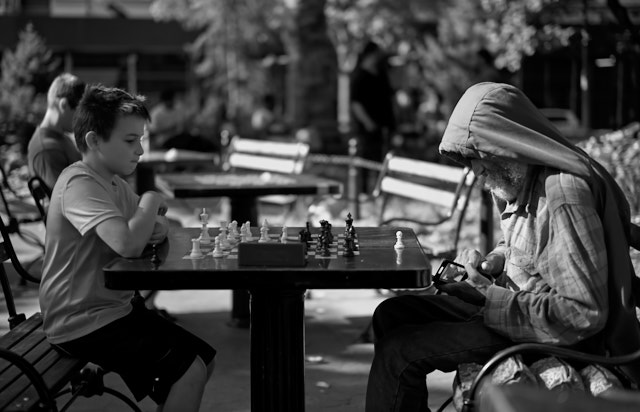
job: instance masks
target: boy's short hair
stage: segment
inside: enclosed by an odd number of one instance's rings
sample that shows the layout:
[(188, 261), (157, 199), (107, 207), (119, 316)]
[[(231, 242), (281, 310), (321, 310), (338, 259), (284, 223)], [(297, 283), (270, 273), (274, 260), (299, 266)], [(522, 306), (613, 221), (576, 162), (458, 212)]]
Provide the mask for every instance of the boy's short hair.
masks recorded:
[(115, 124), (119, 117), (128, 116), (138, 116), (147, 121), (151, 119), (144, 102), (144, 96), (133, 95), (121, 89), (115, 88), (110, 88), (100, 85), (92, 85), (87, 88), (74, 115), (73, 122), (73, 129), (78, 149), (83, 154), (87, 149), (85, 138), (86, 134), (91, 131), (99, 135), (103, 140), (108, 141)]
[(86, 84), (73, 74), (67, 73), (62, 73), (53, 80), (48, 90), (47, 97), (47, 103), (48, 107), (53, 107), (58, 99), (65, 98), (68, 102), (71, 109), (75, 109), (82, 97), (86, 87)]

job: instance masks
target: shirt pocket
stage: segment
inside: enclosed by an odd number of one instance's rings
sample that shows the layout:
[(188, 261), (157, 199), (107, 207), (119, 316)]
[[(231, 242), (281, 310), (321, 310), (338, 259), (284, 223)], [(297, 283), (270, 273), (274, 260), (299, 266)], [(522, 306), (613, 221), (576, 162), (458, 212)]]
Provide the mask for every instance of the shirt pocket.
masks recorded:
[(532, 289), (529, 287), (525, 287), (531, 278), (536, 278), (539, 280), (540, 277), (538, 273), (533, 255), (513, 246), (508, 248), (505, 254), (506, 262), (506, 272), (508, 280), (507, 279), (506, 287), (511, 290)]

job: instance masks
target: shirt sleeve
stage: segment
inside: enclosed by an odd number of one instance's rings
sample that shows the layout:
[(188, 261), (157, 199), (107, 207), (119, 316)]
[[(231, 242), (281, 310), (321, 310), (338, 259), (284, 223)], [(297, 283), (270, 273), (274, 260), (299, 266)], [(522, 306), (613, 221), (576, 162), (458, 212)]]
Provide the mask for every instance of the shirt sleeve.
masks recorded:
[(62, 203), (61, 205), (65, 218), (83, 235), (104, 221), (113, 218), (125, 218), (122, 212), (117, 206), (107, 188), (100, 184), (92, 177), (88, 175), (78, 175), (69, 180), (62, 196)]
[(43, 179), (50, 189), (53, 189), (54, 185), (62, 171), (70, 164), (64, 152), (60, 150), (44, 150), (33, 157), (33, 169), (36, 175)]
[(573, 344), (598, 332), (604, 327), (608, 314), (607, 281), (607, 257), (602, 225), (599, 217), (593, 207), (576, 204), (564, 204), (550, 213), (549, 230), (549, 241), (544, 258), (539, 275), (546, 284), (539, 291), (514, 291), (493, 285), (488, 290), (484, 314), (485, 325), (515, 341), (524, 341), (568, 345)]

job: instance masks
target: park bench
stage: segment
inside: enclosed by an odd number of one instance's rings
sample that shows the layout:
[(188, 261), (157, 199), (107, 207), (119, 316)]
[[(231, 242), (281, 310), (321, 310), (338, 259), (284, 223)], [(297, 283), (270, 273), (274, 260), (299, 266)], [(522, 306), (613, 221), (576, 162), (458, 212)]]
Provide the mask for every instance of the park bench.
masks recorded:
[[(231, 140), (224, 156), (222, 164), (223, 170), (235, 170), (260, 171), (265, 173), (296, 174), (301, 174), (305, 167), (310, 148), (307, 143), (248, 139), (234, 136)], [(297, 199), (297, 195), (270, 195), (260, 197), (258, 202), (286, 207), (290, 211)]]
[[(21, 411), (51, 411), (66, 410), (70, 404), (80, 396), (90, 396), (108, 393), (120, 399), (135, 411), (140, 411), (137, 405), (123, 394), (110, 388), (104, 387), (103, 380), (104, 371), (100, 368), (89, 365), (84, 361), (69, 356), (56, 349), (47, 341), (43, 328), (43, 320), (40, 313), (36, 313), (28, 318), (22, 313), (17, 313), (11, 285), (4, 265), (6, 261), (10, 261), (18, 275), (25, 280), (38, 283), (39, 279), (28, 273), (21, 265), (11, 242), (7, 228), (0, 216), (0, 232), (2, 236), (0, 247), (0, 282), (4, 295), (8, 313), (10, 331), (0, 338), (0, 410), (8, 412)], [(69, 396), (63, 407), (59, 409), (57, 405), (57, 398), (63, 395)]]
[(43, 180), (38, 176), (32, 176), (27, 183), (28, 188), (34, 200), (36, 206), (40, 214), (42, 221), (46, 224), (46, 216), (51, 195), (51, 190)]
[(27, 243), (38, 247), (44, 249), (42, 241), (34, 234), (28, 231), (22, 230), (21, 226), (25, 224), (34, 223), (42, 221), (41, 214), (28, 193), (23, 194), (13, 187), (10, 182), (4, 167), (0, 167), (0, 174), (1, 178), (0, 185), (0, 198), (1, 202), (0, 206), (2, 215), (7, 219), (7, 228), (10, 233), (14, 233)]
[[(449, 221), (455, 222), (452, 228), (453, 240), (449, 247), (436, 253), (429, 247), (426, 252), (430, 258), (454, 258), (457, 252), (461, 229), (475, 180), (475, 176), (470, 169), (457, 167), (399, 156), (390, 151), (385, 158), (373, 194), (374, 198), (380, 198), (378, 225), (387, 225), (397, 222), (407, 222), (417, 225), (415, 230), (418, 234), (426, 232), (429, 227), (437, 226)], [(390, 202), (395, 197), (431, 206), (433, 210), (430, 216), (421, 217), (408, 214), (406, 209), (398, 207)]]

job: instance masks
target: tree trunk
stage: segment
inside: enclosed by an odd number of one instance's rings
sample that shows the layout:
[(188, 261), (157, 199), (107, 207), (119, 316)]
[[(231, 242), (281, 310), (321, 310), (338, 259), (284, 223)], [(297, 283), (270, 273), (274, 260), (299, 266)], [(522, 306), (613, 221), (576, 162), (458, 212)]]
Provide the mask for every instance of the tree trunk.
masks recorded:
[(299, 0), (288, 45), (290, 61), (288, 89), (288, 117), (294, 129), (309, 128), (318, 140), (312, 141), (312, 151), (334, 152), (339, 150), (340, 140), (337, 129), (337, 75), (338, 69), (336, 51), (327, 34), (327, 25), (324, 12), (326, 0)]

